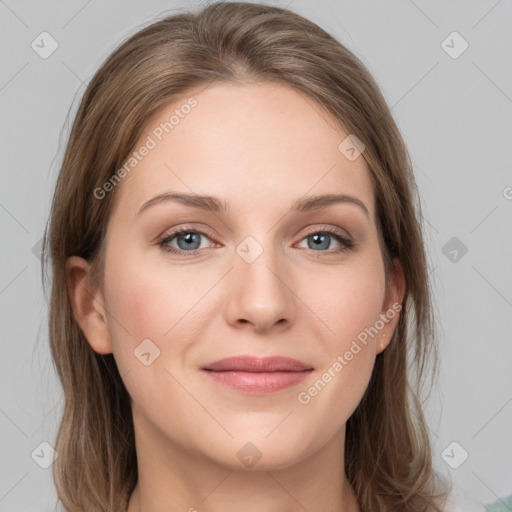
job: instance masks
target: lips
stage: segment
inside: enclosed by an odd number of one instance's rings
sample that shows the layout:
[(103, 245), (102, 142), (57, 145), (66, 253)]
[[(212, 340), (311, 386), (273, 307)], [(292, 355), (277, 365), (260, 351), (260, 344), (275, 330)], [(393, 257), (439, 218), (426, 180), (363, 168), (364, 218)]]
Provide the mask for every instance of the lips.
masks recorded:
[(249, 356), (238, 356), (220, 360), (207, 365), (202, 369), (214, 371), (242, 371), (255, 373), (288, 371), (293, 372), (299, 372), (312, 369), (312, 367), (295, 359), (281, 356), (276, 356), (264, 358), (260, 358)]
[(238, 356), (216, 361), (205, 366), (202, 369), (206, 375), (218, 383), (228, 386), (242, 392), (257, 393), (265, 393), (277, 391), (299, 383), (313, 371), (313, 367), (296, 359), (280, 356), (261, 358), (250, 356)]

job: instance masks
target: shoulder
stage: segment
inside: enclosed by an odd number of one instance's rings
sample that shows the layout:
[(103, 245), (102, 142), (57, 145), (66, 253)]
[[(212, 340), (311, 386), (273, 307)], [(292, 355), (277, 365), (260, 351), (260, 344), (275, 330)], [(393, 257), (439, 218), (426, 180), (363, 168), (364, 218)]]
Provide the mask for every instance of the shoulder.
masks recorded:
[(447, 502), (444, 508), (443, 507), (443, 512), (486, 512), (486, 508), (481, 505), (471, 505), (470, 508), (463, 504), (454, 502)]
[(453, 492), (449, 495), (445, 504), (444, 503), (443, 512), (486, 512), (486, 507), (471, 499), (465, 494), (459, 490)]

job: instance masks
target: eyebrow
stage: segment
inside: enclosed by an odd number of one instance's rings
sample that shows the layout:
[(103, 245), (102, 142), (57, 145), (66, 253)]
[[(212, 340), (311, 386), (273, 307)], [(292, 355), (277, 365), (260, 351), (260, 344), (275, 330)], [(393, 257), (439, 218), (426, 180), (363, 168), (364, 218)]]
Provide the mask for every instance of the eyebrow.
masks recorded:
[[(176, 193), (167, 192), (158, 195), (145, 202), (140, 209), (137, 215), (138, 216), (153, 206), (165, 202), (177, 202), (187, 206), (217, 213), (225, 212), (229, 209), (226, 203), (213, 196), (188, 193)], [(293, 203), (290, 210), (294, 212), (305, 212), (320, 209), (335, 204), (343, 203), (354, 204), (361, 208), (367, 217), (370, 217), (369, 210), (363, 202), (357, 198), (349, 195), (341, 194), (326, 194), (322, 195), (310, 196), (301, 198)]]

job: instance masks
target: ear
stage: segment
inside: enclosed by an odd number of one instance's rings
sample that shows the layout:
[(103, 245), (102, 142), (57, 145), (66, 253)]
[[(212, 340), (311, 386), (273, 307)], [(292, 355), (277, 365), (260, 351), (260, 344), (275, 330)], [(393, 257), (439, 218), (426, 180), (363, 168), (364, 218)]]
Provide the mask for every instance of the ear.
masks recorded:
[(96, 352), (102, 354), (107, 354), (113, 352), (112, 347), (104, 300), (101, 291), (98, 286), (93, 286), (91, 278), (91, 264), (82, 258), (77, 256), (72, 256), (67, 259), (66, 264), (66, 273), (67, 285), (74, 316), (92, 349)]
[(376, 354), (378, 354), (386, 348), (390, 342), (399, 319), (406, 288), (403, 270), (399, 260), (396, 257), (393, 261), (393, 270), (387, 282), (384, 302), (380, 317), (384, 323), (384, 327), (379, 331), (376, 349)]

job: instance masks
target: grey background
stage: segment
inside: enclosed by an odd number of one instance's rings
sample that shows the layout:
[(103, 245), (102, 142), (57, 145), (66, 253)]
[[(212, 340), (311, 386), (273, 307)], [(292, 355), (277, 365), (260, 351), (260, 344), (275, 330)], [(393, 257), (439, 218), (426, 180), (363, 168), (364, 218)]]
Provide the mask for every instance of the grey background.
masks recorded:
[[(361, 58), (378, 81), (409, 147), (423, 201), (432, 280), (440, 327), (441, 365), (440, 379), (426, 406), (438, 471), (449, 476), (464, 495), (467, 511), (476, 503), (487, 503), (512, 492), (512, 333), (512, 163), (512, 1), (442, 1), (410, 0), (379, 2), (289, 0), (273, 4), (290, 8), (321, 25)], [(0, 312), (2, 320), (2, 356), (0, 360), (0, 511), (51, 511), (55, 498), (50, 468), (42, 469), (30, 455), (44, 440), (52, 445), (61, 411), (59, 386), (49, 355), (46, 328), (46, 306), (42, 291), (37, 250), (47, 218), (52, 190), (69, 127), (66, 119), (71, 104), (73, 112), (88, 80), (117, 43), (166, 10), (198, 3), (156, 0), (103, 2), (91, 0), (31, 2), (0, 0), (0, 34), (2, 58), (0, 81), (2, 187), (0, 195), (0, 221), (2, 241), (0, 280)], [(30, 45), (45, 30), (59, 43), (56, 51), (44, 60)], [(452, 58), (441, 45), (451, 32), (458, 31), (470, 46), (457, 58)], [(461, 446), (470, 456), (455, 470), (447, 463), (462, 460)], [(445, 457), (441, 453), (455, 440), (459, 445)], [(461, 48), (460, 41), (447, 39), (454, 52)]]

